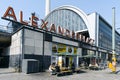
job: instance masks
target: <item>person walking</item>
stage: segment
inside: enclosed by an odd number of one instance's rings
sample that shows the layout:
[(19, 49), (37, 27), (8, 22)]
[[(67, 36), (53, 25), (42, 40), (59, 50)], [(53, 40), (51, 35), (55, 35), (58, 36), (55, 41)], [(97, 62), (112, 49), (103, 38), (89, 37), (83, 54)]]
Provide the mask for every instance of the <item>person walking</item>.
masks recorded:
[(55, 71), (56, 71), (55, 67), (55, 63), (53, 63), (49, 66), (49, 70), (51, 73), (51, 75), (55, 75), (56, 74)]

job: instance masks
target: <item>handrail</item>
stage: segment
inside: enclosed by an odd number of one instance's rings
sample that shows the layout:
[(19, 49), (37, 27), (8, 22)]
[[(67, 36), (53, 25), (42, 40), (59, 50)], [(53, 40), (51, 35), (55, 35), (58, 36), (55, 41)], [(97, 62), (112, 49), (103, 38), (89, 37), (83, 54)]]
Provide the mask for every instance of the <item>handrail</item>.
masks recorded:
[(10, 33), (8, 29), (10, 28), (8, 26), (0, 25), (0, 32), (5, 32)]

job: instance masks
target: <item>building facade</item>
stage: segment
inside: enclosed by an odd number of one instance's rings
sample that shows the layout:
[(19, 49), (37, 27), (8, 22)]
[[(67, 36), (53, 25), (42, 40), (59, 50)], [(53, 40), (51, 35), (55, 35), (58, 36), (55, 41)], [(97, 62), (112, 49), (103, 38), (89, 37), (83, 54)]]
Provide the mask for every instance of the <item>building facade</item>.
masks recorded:
[[(53, 22), (57, 27), (61, 26), (72, 31), (75, 31), (75, 33), (78, 33), (86, 37), (84, 38), (87, 39), (87, 37), (91, 38), (95, 40), (94, 43), (94, 44), (98, 49), (97, 53), (96, 51), (90, 51), (92, 50), (82, 48), (81, 50), (81, 54), (82, 56), (91, 54), (94, 54), (94, 56), (99, 57), (101, 62), (106, 62), (106, 61), (111, 59), (112, 55), (112, 26), (100, 15), (98, 13), (86, 14), (81, 10), (75, 7), (71, 6), (64, 6), (60, 7), (54, 10), (49, 14), (47, 16), (44, 20), (49, 22), (47, 26), (49, 27)], [(116, 44), (115, 42), (116, 51), (115, 49), (117, 55), (119, 54), (119, 50), (120, 44), (119, 46), (120, 39), (119, 41), (120, 35), (116, 30), (115, 37)]]
[[(111, 60), (112, 50), (112, 27), (102, 16), (97, 13), (87, 14), (85, 13), (81, 10), (75, 7), (71, 6), (62, 6), (52, 11), (46, 16), (44, 20), (43, 19), (40, 27), (39, 25), (36, 29), (34, 26), (27, 25), (14, 21), (9, 20), (13, 23), (9, 25), (13, 27), (11, 39), (11, 45), (6, 48), (4, 48), (8, 50), (3, 54), (9, 56), (9, 67), (17, 67), (21, 69), (21, 71), (24, 66), (24, 60), (29, 60), (33, 59), (38, 61), (39, 66), (38, 64), (39, 71), (43, 71), (49, 68), (49, 65), (53, 63), (57, 63), (60, 67), (71, 67), (72, 63), (74, 63), (76, 67), (80, 67), (82, 63), (84, 63), (88, 66), (89, 64), (94, 62), (101, 63), (106, 63), (107, 60)], [(115, 36), (116, 44), (116, 54), (119, 54), (119, 51), (120, 45), (118, 44), (120, 39), (120, 35), (117, 31), (116, 34), (116, 38)]]

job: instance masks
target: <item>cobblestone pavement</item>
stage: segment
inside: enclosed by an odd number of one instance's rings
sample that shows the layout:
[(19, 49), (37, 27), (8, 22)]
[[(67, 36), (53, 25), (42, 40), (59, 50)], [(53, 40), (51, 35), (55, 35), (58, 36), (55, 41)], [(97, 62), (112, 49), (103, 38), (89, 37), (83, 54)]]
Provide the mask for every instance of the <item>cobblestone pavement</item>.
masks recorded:
[[(116, 74), (111, 73), (111, 70), (108, 69), (102, 70), (97, 71), (85, 70), (85, 73), (81, 73), (77, 74), (75, 73), (72, 75), (66, 76), (58, 77), (55, 75), (51, 75), (47, 72), (39, 73), (30, 74), (18, 73), (12, 72), (5, 70), (7, 71), (3, 71), (0, 69), (0, 73), (1, 71), (3, 72), (1, 73), (0, 74), (0, 80), (120, 80), (120, 72), (119, 72)], [(120, 69), (120, 67), (118, 67), (117, 70), (118, 72)]]

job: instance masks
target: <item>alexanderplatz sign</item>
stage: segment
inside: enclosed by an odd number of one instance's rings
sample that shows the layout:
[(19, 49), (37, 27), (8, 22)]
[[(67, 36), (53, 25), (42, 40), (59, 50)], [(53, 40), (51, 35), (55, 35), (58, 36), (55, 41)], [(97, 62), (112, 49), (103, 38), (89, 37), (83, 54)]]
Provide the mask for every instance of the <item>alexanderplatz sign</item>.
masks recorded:
[[(78, 33), (76, 33), (73, 31), (71, 31), (67, 29), (63, 28), (60, 26), (56, 27), (55, 24), (51, 24), (49, 29), (47, 26), (48, 22), (41, 19), (42, 24), (39, 26), (38, 25), (38, 21), (40, 21), (39, 18), (34, 14), (36, 13), (31, 14), (31, 18), (30, 21), (26, 21), (23, 20), (23, 13), (21, 10), (19, 15), (20, 21), (17, 20), (16, 15), (13, 8), (12, 7), (8, 7), (2, 18), (8, 20), (16, 22), (18, 22), (24, 25), (28, 25), (35, 28), (41, 27), (39, 28), (47, 31), (54, 32), (58, 34), (60, 34), (64, 36), (79, 40), (92, 45), (94, 42), (94, 40), (90, 38), (87, 37), (87, 38), (84, 36)], [(28, 22), (29, 22), (31, 23), (29, 24)]]

